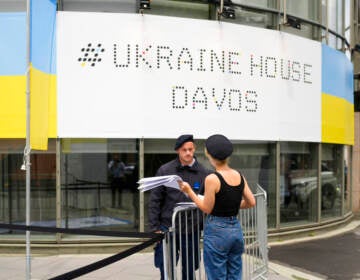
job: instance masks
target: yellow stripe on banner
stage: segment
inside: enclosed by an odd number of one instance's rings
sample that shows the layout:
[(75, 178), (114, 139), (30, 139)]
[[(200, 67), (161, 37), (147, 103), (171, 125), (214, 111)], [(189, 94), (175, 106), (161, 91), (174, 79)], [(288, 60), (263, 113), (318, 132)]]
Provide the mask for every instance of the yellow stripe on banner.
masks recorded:
[(26, 76), (0, 76), (0, 138), (26, 138), (26, 93), (25, 95), (26, 87)]
[[(26, 76), (0, 76), (0, 138), (26, 138)], [(56, 99), (56, 76), (43, 74), (42, 76), (48, 76), (50, 87), (50, 94), (48, 100), (48, 113), (47, 117), (48, 121), (48, 138), (57, 138), (57, 122)], [(37, 79), (39, 78), (33, 77)]]
[(327, 143), (333, 143), (353, 145), (354, 143), (354, 105), (346, 100), (342, 98), (331, 95), (322, 92), (322, 142)]
[(30, 94), (31, 98), (30, 102), (31, 106), (30, 115), (30, 145), (32, 149), (43, 150), (47, 150), (48, 142), (48, 137), (56, 137), (56, 113), (56, 76), (54, 75), (45, 73), (31, 66), (30, 79)]

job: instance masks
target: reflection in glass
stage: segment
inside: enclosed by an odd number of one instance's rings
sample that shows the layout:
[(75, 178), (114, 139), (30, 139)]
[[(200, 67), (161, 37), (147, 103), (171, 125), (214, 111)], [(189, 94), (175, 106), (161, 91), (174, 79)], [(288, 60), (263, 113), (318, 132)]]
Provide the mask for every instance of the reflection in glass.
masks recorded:
[[(4, 223), (24, 225), (26, 220), (26, 188), (25, 171), (19, 169), (23, 163), (23, 152), (25, 140), (0, 140), (0, 222)], [(41, 226), (56, 226), (56, 167), (55, 144), (55, 140), (49, 140), (49, 146), (46, 152), (32, 150), (30, 160), (31, 164), (30, 201), (30, 221), (32, 225)], [(22, 235), (26, 232), (0, 229), (0, 234), (6, 235), (9, 234), (18, 234)], [(32, 232), (32, 236), (36, 235), (42, 236), (46, 233)]]
[(352, 164), (352, 151), (351, 146), (344, 146), (344, 199), (345, 213), (347, 213), (352, 210), (351, 209), (351, 176), (352, 172), (351, 168)]
[[(256, 190), (256, 184), (260, 184), (267, 192), (268, 196), (268, 227), (275, 227), (276, 210), (275, 203), (276, 182), (275, 177), (275, 144), (271, 143), (258, 143), (250, 144), (233, 141), (234, 145), (234, 151), (230, 161), (232, 167), (239, 170), (246, 178), (251, 189)], [(174, 140), (154, 140), (150, 139), (145, 141), (145, 177), (154, 176), (158, 168), (163, 164), (175, 158), (177, 153), (173, 150)], [(210, 170), (213, 170), (204, 154), (204, 140), (196, 140), (196, 154), (197, 160)], [(145, 192), (145, 226), (147, 222), (147, 211), (146, 207), (149, 196), (149, 194)]]
[(208, 4), (195, 1), (178, 1), (156, 0), (151, 0), (151, 9), (148, 9), (141, 11), (145, 14), (159, 15), (163, 15), (175, 17), (193, 18), (202, 19), (209, 19), (209, 9)]
[(318, 171), (317, 168), (318, 161), (316, 144), (288, 142), (283, 142), (280, 146), (280, 223), (288, 225), (297, 224), (307, 222), (316, 222), (317, 216)]
[(268, 206), (267, 210), (268, 218), (268, 228), (275, 227), (276, 223), (276, 174), (275, 170), (276, 162), (276, 145), (273, 143), (262, 142), (253, 144), (240, 142), (234, 145), (234, 151), (231, 160), (231, 166), (244, 174), (250, 187), (255, 194), (256, 186), (258, 183), (267, 193), (267, 202)]
[[(256, 143), (253, 141), (249, 143), (242, 141), (233, 140), (234, 146), (234, 151), (230, 159), (230, 163), (233, 168), (238, 170), (245, 176), (249, 186), (255, 194), (257, 183), (267, 192), (267, 200), (268, 228), (275, 227), (276, 223), (276, 147), (275, 143), (261, 142)], [(204, 166), (210, 170), (214, 169), (213, 168), (208, 161), (204, 154), (204, 141), (198, 141), (197, 144), (198, 147), (196, 155), (198, 159)]]
[(336, 217), (341, 215), (341, 196), (342, 188), (343, 158), (342, 151), (343, 147), (342, 145), (328, 144), (322, 144), (322, 160), (321, 164), (322, 172), (321, 171), (322, 177), (321, 202), (321, 215), (322, 219), (327, 219), (332, 217)]
[(249, 9), (245, 10), (240, 8), (235, 8), (235, 19), (228, 19), (224, 17), (221, 20), (225, 22), (240, 24), (262, 28), (272, 29), (276, 29), (277, 25), (278, 16), (268, 12), (262, 12)]
[(277, 0), (251, 0), (253, 1), (245, 0), (233, 0), (232, 2), (236, 4), (241, 4), (250, 5), (255, 7), (259, 7), (266, 8), (275, 9), (277, 6)]
[(305, 0), (301, 1), (295, 0), (287, 0), (286, 2), (282, 1), (280, 1), (281, 11), (283, 8), (283, 3), (286, 3), (286, 9), (287, 13), (296, 16), (301, 17), (305, 19), (309, 19), (315, 21), (319, 21), (319, 14), (320, 0)]
[(69, 228), (92, 228), (112, 230), (137, 231), (139, 222), (139, 195), (137, 190), (138, 172), (138, 155), (136, 147), (136, 140), (102, 139), (64, 139), (62, 144), (61, 165), (62, 215), (62, 226)]

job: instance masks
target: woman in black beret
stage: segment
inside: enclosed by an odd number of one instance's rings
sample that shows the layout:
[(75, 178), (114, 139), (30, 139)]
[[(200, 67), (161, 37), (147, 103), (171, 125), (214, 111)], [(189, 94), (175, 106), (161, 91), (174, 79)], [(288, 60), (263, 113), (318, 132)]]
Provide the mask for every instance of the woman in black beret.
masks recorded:
[(250, 208), (255, 206), (255, 199), (244, 177), (237, 171), (231, 168), (228, 163), (228, 159), (233, 151), (233, 146), (229, 139), (222, 135), (217, 134), (211, 136), (206, 140), (205, 147), (205, 153), (211, 165), (215, 168), (215, 172), (207, 176), (205, 180), (205, 191), (203, 199), (197, 196), (187, 182), (179, 182), (180, 189), (189, 196), (203, 212), (207, 214), (204, 230), (204, 261), (206, 273), (209, 280), (219, 280), (242, 279), (242, 260), (241, 256), (244, 251), (244, 244), (243, 235), (240, 223), (237, 217), (239, 208)]

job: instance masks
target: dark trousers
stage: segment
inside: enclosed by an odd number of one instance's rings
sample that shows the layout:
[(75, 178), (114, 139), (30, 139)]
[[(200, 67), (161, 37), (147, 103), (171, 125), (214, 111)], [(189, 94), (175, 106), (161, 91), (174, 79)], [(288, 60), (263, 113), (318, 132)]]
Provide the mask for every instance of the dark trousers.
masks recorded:
[(113, 178), (113, 180), (111, 182), (112, 200), (112, 206), (113, 208), (122, 207), (122, 190), (124, 187), (124, 180), (121, 178)]
[[(198, 232), (194, 232), (194, 234), (181, 234), (181, 237), (178, 233), (176, 236), (176, 264), (178, 263), (180, 252), (181, 251), (182, 269), (182, 280), (191, 280), (195, 279), (195, 272), (199, 267), (199, 245)], [(155, 267), (159, 268), (161, 275), (161, 280), (165, 279), (164, 276), (163, 250), (163, 246), (162, 242), (159, 242), (154, 249), (154, 261)], [(171, 237), (169, 242), (171, 242), (170, 248), (173, 253), (173, 241)], [(171, 265), (171, 269), (173, 266), (173, 257), (172, 255), (170, 261)], [(169, 275), (172, 275), (172, 271), (168, 271)], [(181, 245), (181, 250), (180, 249)]]

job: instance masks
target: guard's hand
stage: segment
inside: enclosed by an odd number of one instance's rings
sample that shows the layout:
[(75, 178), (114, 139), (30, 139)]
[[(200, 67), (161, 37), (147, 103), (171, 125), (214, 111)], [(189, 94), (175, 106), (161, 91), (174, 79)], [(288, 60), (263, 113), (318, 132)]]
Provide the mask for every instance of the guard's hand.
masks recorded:
[[(164, 232), (160, 230), (158, 230), (153, 233), (160, 234), (164, 234)], [(156, 244), (163, 242), (161, 240), (156, 242), (158, 243)]]
[(191, 190), (191, 186), (186, 182), (182, 181), (178, 181), (179, 186), (181, 191), (185, 193), (185, 194), (189, 194), (190, 190)]

